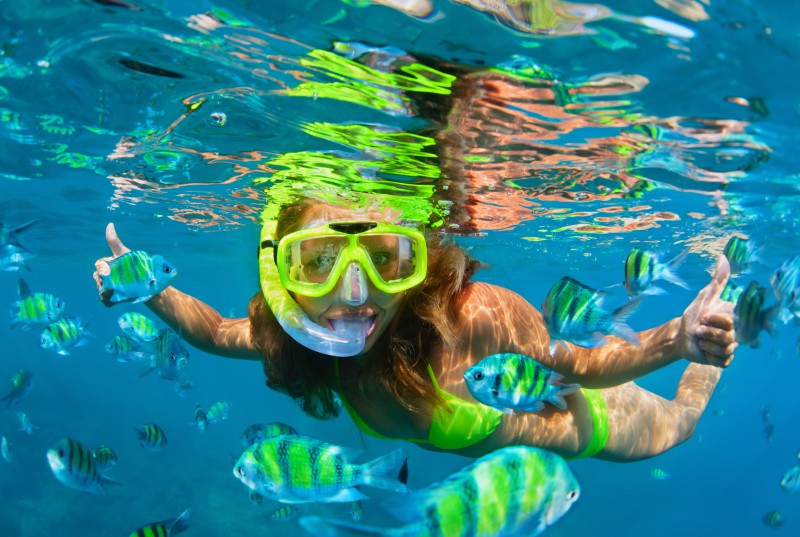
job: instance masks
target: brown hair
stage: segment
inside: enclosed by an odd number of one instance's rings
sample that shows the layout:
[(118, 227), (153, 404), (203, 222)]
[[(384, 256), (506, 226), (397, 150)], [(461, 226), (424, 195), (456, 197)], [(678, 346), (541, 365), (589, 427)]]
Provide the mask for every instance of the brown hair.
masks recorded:
[[(449, 347), (456, 345), (454, 301), (481, 264), (466, 254), (462, 248), (444, 234), (428, 230), (426, 236), (428, 255), (428, 269), (425, 281), (408, 292), (405, 304), (371, 354), (374, 358), (368, 361), (361, 370), (359, 379), (378, 378), (384, 389), (406, 408), (413, 411), (427, 410), (439, 400), (426, 371), (428, 354), (435, 343), (440, 342)], [(282, 330), (260, 291), (251, 299), (248, 313), (251, 323), (251, 338), (261, 353), (268, 386), (286, 392), (301, 403), (303, 410), (311, 416), (326, 419), (338, 414), (334, 398), (335, 382), (332, 357), (309, 350), (293, 340)], [(308, 200), (285, 207), (278, 216), (277, 239), (296, 229), (301, 218), (318, 201)]]

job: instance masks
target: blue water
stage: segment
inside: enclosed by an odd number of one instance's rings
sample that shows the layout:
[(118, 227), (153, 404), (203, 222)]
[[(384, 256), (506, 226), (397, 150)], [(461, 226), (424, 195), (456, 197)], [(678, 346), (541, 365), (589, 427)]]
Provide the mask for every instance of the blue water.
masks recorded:
[[(622, 262), (633, 245), (676, 254), (687, 246), (692, 251), (680, 269), (692, 291), (671, 287), (667, 296), (649, 297), (630, 320), (640, 331), (679, 315), (706, 281), (727, 237), (736, 232), (763, 246), (763, 264), (748, 276), (766, 284), (770, 272), (800, 248), (796, 148), (800, 141), (799, 8), (779, 1), (672, 2), (672, 12), (653, 2), (606, 2), (619, 14), (660, 17), (694, 30), (694, 38), (665, 35), (619, 17), (570, 26), (572, 35), (536, 36), (512, 29), (465, 5), (436, 0), (436, 12), (421, 20), (384, 6), (358, 6), (338, 1), (58, 2), (10, 0), (0, 6), (0, 219), (10, 227), (38, 219), (19, 239), (38, 254), (25, 269), (0, 273), (0, 305), (15, 301), (19, 276), (35, 291), (53, 292), (67, 303), (65, 315), (89, 319), (93, 340), (67, 357), (38, 347), (39, 332), (0, 327), (0, 390), (20, 367), (33, 372), (33, 389), (23, 401), (0, 416), (0, 433), (10, 440), (12, 462), (0, 461), (0, 536), (128, 535), (141, 525), (194, 509), (188, 535), (301, 535), (297, 522), (271, 521), (272, 505), (252, 505), (243, 485), (231, 475), (231, 459), (241, 453), (239, 435), (249, 423), (283, 420), (305, 434), (341, 445), (360, 447), (363, 440), (346, 415), (324, 423), (307, 418), (291, 400), (267, 389), (259, 363), (220, 359), (191, 348), (191, 380), (198, 386), (183, 398), (155, 374), (139, 379), (137, 365), (119, 363), (103, 350), (122, 311), (148, 311), (143, 306), (102, 307), (91, 276), (94, 260), (108, 253), (102, 230), (112, 220), (126, 245), (165, 254), (181, 271), (175, 286), (231, 316), (246, 316), (246, 304), (259, 287), (254, 254), (265, 190), (300, 168), (278, 165), (280, 157), (309, 151), (363, 163), (361, 175), (395, 182), (439, 207), (444, 229), (489, 266), (477, 279), (509, 287), (537, 306), (556, 279), (567, 274), (600, 289), (622, 281)], [(800, 377), (800, 329), (788, 324), (774, 337), (762, 333), (761, 347), (737, 351), (692, 439), (658, 458), (624, 465), (586, 459), (570, 463), (583, 488), (580, 500), (546, 535), (773, 535), (761, 518), (772, 509), (784, 514), (783, 535), (800, 532), (800, 491), (790, 496), (778, 485), (784, 471), (798, 462), (800, 402), (794, 385)], [(551, 87), (553, 78), (573, 99), (502, 101), (467, 132), (476, 142), (464, 148), (464, 159), (413, 155), (402, 161), (416, 171), (441, 166), (448, 173), (428, 175), (379, 166), (388, 143), (312, 133), (311, 125), (367, 126), (375, 132), (441, 133), (458, 127), (411, 104), (408, 109), (348, 102), (339, 94), (288, 95), (303, 83), (356, 85), (362, 72), (346, 74), (310, 61), (311, 50), (332, 51), (334, 41), (398, 48), (434, 69), (457, 63), (470, 71), (501, 64), (524, 75), (536, 66), (548, 73), (525, 87)], [(67, 435), (89, 446), (111, 444), (121, 461), (106, 473), (123, 484), (98, 497), (66, 488), (53, 477), (44, 457), (48, 448)], [(404, 445), (410, 456), (410, 487), (422, 487), (468, 464), (467, 458), (425, 452), (414, 446), (366, 438), (367, 457)], [(231, 400), (231, 417), (201, 434), (192, 424), (195, 406)], [(134, 426), (159, 422), (170, 440), (163, 452), (149, 453), (138, 446)], [(665, 397), (672, 397), (683, 364), (675, 364), (637, 382)], [(365, 523), (385, 524), (378, 490), (364, 508)], [(348, 518), (348, 505), (308, 505), (302, 512)], [(29, 436), (19, 431), (14, 410), (24, 410), (38, 428)], [(622, 77), (638, 89), (611, 91), (611, 77)], [(655, 136), (630, 135), (633, 124), (655, 126)], [(214, 13), (219, 27), (199, 26), (203, 13)], [(650, 476), (655, 467), (670, 474), (664, 481)], [(765, 408), (775, 434), (765, 435)], [(647, 182), (640, 196), (624, 195)]]

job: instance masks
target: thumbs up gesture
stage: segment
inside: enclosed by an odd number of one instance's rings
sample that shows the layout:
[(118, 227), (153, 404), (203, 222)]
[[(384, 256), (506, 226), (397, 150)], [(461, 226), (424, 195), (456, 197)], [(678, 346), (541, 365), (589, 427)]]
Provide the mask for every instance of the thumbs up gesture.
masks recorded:
[(733, 359), (734, 352), (737, 347), (734, 328), (733, 304), (722, 300), (720, 296), (730, 276), (730, 266), (726, 256), (720, 256), (712, 281), (702, 289), (694, 300), (683, 313), (678, 334), (678, 347), (685, 358), (693, 362), (721, 367), (727, 367)]

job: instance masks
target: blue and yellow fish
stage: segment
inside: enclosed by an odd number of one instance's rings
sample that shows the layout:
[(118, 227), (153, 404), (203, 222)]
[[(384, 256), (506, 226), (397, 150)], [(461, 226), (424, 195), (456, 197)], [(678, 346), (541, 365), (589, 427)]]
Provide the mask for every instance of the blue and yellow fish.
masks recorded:
[(131, 338), (139, 342), (150, 342), (155, 340), (159, 337), (161, 329), (158, 327), (157, 323), (148, 317), (138, 312), (126, 312), (118, 317), (118, 325), (123, 332)]
[(135, 428), (140, 445), (149, 451), (157, 452), (162, 450), (167, 443), (167, 438), (165, 433), (161, 427), (154, 423), (144, 424), (141, 428)]
[(189, 526), (189, 520), (191, 513), (191, 508), (184, 511), (176, 518), (149, 524), (140, 528), (128, 537), (170, 537), (186, 530)]
[(11, 328), (19, 327), (28, 331), (32, 326), (40, 324), (49, 324), (58, 320), (61, 316), (65, 307), (65, 303), (55, 296), (49, 293), (32, 293), (24, 279), (20, 279), (18, 285), (18, 299), (12, 304), (11, 317)]
[(753, 242), (744, 238), (737, 236), (732, 236), (728, 241), (723, 249), (723, 253), (729, 262), (731, 275), (743, 274), (749, 272), (752, 264), (759, 262), (757, 252)]
[(604, 293), (589, 287), (569, 277), (562, 277), (548, 292), (542, 305), (542, 312), (545, 324), (551, 339), (550, 352), (554, 355), (558, 341), (567, 341), (583, 347), (595, 347), (604, 345), (607, 341), (603, 334), (614, 335), (636, 346), (640, 344), (639, 335), (624, 322), (639, 304), (641, 296), (634, 298), (612, 312), (604, 309), (602, 305)]
[(31, 387), (32, 375), (30, 371), (24, 369), (20, 369), (11, 377), (11, 387), (9, 393), (2, 397), (0, 401), (5, 401), (7, 407), (9, 407), (16, 403), (20, 400), (27, 394)]
[(125, 336), (116, 335), (105, 345), (105, 351), (115, 356), (118, 362), (127, 362), (136, 361), (150, 363), (153, 357), (153, 353), (145, 351), (141, 344)]
[(39, 346), (44, 349), (53, 350), (60, 355), (70, 355), (72, 349), (86, 345), (92, 335), (87, 328), (88, 322), (84, 323), (78, 318), (62, 318), (47, 326), (43, 331), (40, 337), (40, 342)]
[(206, 412), (206, 418), (209, 424), (228, 419), (230, 408), (233, 406), (231, 402), (227, 401), (220, 401), (212, 404)]
[(100, 293), (102, 298), (111, 303), (127, 302), (138, 303), (146, 300), (166, 289), (177, 275), (178, 270), (161, 255), (152, 255), (143, 251), (137, 250), (128, 252), (108, 262), (108, 274), (98, 274), (102, 283)]
[(786, 471), (783, 476), (780, 482), (781, 487), (788, 493), (792, 493), (796, 491), (800, 486), (800, 466), (796, 465)]
[(109, 466), (115, 466), (118, 462), (118, 457), (114, 450), (109, 445), (103, 444), (92, 450), (92, 458), (94, 459), (96, 466), (100, 469)]
[(179, 335), (169, 328), (163, 328), (154, 342), (154, 351), (149, 360), (143, 360), (144, 366), (138, 376), (143, 377), (154, 371), (158, 371), (159, 376), (163, 379), (177, 381), (176, 390), (179, 395), (184, 395), (186, 391), (194, 387), (188, 378), (189, 370), (189, 353), (181, 342)]
[(734, 308), (735, 333), (737, 341), (748, 345), (753, 348), (757, 348), (760, 344), (760, 334), (762, 330), (766, 330), (774, 336), (776, 334), (775, 321), (778, 311), (778, 304), (771, 306), (765, 306), (768, 293), (767, 288), (759, 284), (754, 279), (745, 289), (739, 297)]
[(770, 275), (770, 283), (774, 294), (778, 302), (778, 317), (784, 324), (793, 318), (800, 321), (800, 256), (794, 256), (786, 261)]
[(297, 431), (290, 425), (280, 422), (273, 422), (271, 423), (259, 423), (248, 426), (243, 432), (240, 438), (242, 443), (245, 447), (249, 447), (255, 442), (276, 436), (285, 435), (296, 435)]
[(624, 284), (629, 297), (634, 297), (641, 294), (652, 295), (658, 295), (667, 293), (662, 289), (653, 285), (656, 280), (667, 281), (684, 288), (688, 289), (688, 284), (676, 274), (677, 269), (688, 253), (687, 249), (668, 262), (661, 262), (658, 255), (648, 251), (635, 248), (628, 255), (624, 264)]
[(367, 498), (357, 487), (365, 485), (403, 493), (407, 487), (398, 477), (405, 465), (405, 456), (402, 450), (397, 450), (364, 464), (354, 464), (348, 460), (352, 455), (351, 451), (343, 447), (325, 443), (315, 439), (294, 435), (281, 435), (256, 442), (244, 451), (233, 468), (234, 475), (251, 489), (265, 497), (285, 503), (324, 502), (350, 502)]
[(388, 537), (439, 537), (460, 536), (481, 537), (516, 536), (535, 537), (560, 519), (571, 507), (580, 495), (580, 486), (562, 457), (546, 450), (528, 446), (512, 446), (499, 449), (483, 457), (444, 480), (433, 484), (423, 489), (392, 497), (385, 506), (392, 514), (408, 525), (397, 527), (374, 527), (321, 517), (304, 517), (300, 519), (301, 526), (313, 535), (329, 537), (364, 535), (382, 535)]
[(482, 403), (512, 415), (514, 410), (529, 412), (535, 412), (544, 408), (546, 401), (563, 410), (567, 408), (565, 396), (580, 390), (580, 384), (558, 384), (564, 377), (542, 365), (532, 358), (517, 353), (499, 353), (485, 358), (467, 369), (463, 375), (467, 387), (475, 399)]
[(767, 513), (762, 517), (762, 521), (766, 526), (777, 529), (781, 527), (784, 522), (784, 517), (779, 511), (773, 510)]
[(277, 508), (270, 516), (271, 519), (277, 521), (287, 521), (295, 518), (299, 511), (297, 507), (289, 504), (285, 504)]
[(53, 473), (58, 480), (68, 487), (94, 494), (105, 494), (105, 484), (120, 484), (100, 474), (90, 451), (82, 443), (70, 438), (64, 438), (55, 444), (47, 453), (47, 459)]
[(207, 416), (205, 410), (198, 404), (196, 404), (194, 418), (194, 423), (202, 433), (206, 430), (208, 423)]

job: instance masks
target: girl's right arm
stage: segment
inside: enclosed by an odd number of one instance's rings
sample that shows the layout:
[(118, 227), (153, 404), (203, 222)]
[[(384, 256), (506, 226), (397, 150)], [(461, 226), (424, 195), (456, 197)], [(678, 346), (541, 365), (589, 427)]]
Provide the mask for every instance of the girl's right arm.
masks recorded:
[[(231, 319), (222, 317), (215, 309), (201, 301), (172, 287), (168, 288), (146, 301), (145, 305), (173, 329), (179, 333), (189, 344), (203, 351), (226, 357), (243, 359), (260, 360), (261, 356), (250, 338), (250, 322), (248, 318)], [(130, 250), (121, 241), (117, 235), (113, 223), (109, 223), (106, 229), (106, 238), (113, 255), (98, 260), (95, 264), (96, 270), (94, 277), (100, 290), (102, 283), (98, 274), (108, 274), (109, 262)], [(106, 305), (111, 305), (105, 300)]]

